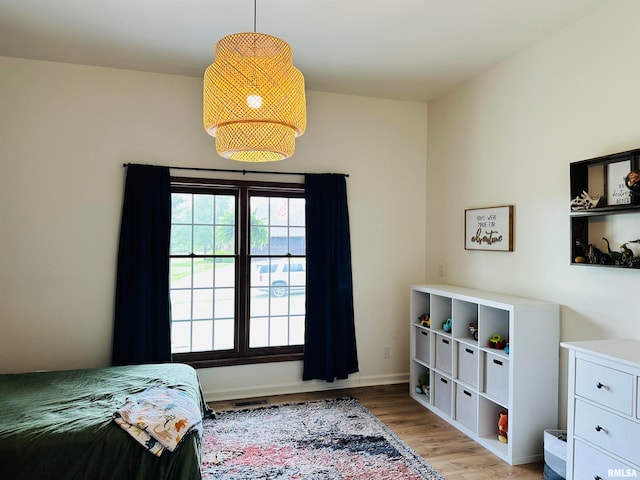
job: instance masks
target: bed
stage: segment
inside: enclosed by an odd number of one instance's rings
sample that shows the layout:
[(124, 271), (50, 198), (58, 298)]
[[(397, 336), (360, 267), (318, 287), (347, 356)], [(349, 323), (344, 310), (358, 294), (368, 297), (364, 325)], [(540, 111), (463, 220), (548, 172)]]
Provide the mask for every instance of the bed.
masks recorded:
[(197, 376), (193, 368), (183, 364), (158, 364), (64, 371), (0, 375), (0, 478), (28, 480), (33, 479), (111, 479), (200, 480), (200, 440), (197, 433), (188, 433), (173, 452), (166, 451), (155, 457), (112, 420), (113, 413), (126, 402), (127, 397), (141, 393), (152, 387), (171, 387), (186, 393), (198, 406), (203, 417), (209, 413), (203, 399)]

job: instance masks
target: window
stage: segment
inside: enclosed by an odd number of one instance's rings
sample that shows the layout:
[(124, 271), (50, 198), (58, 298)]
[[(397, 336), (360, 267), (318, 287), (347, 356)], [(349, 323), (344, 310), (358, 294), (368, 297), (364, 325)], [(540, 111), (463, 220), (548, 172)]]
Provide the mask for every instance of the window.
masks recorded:
[(172, 178), (172, 212), (170, 258), (171, 346), (174, 360), (201, 366), (227, 365), (301, 359), (304, 341), (306, 278), (306, 257), (304, 185), (294, 184), (221, 181)]

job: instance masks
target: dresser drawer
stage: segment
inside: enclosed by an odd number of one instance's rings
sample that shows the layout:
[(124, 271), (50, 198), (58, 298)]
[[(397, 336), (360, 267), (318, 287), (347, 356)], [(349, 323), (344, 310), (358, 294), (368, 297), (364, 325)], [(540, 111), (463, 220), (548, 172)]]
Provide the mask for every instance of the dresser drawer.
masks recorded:
[(578, 399), (576, 403), (575, 414), (575, 436), (586, 440), (635, 464), (640, 464), (640, 450), (637, 445), (640, 437), (640, 424), (636, 423), (629, 418), (624, 418)]
[(600, 365), (581, 359), (576, 359), (576, 369), (575, 390), (577, 395), (609, 407), (625, 414), (632, 415), (633, 391), (633, 376), (627, 373)]
[[(574, 445), (574, 461), (573, 480), (607, 479), (611, 477), (611, 471), (618, 473), (618, 476), (632, 476), (633, 468), (612, 458), (598, 450), (576, 439)], [(623, 475), (628, 472), (630, 475)]]

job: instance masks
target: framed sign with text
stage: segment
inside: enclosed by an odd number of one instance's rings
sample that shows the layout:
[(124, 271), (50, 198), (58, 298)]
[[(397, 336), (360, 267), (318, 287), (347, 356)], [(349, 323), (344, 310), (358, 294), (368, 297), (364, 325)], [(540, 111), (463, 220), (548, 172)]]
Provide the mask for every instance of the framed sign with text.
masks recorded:
[(606, 174), (607, 182), (606, 186), (607, 192), (607, 205), (618, 205), (631, 203), (631, 198), (630, 191), (625, 184), (625, 179), (631, 170), (631, 159), (607, 163)]
[(473, 209), (465, 209), (465, 250), (513, 251), (513, 205)]

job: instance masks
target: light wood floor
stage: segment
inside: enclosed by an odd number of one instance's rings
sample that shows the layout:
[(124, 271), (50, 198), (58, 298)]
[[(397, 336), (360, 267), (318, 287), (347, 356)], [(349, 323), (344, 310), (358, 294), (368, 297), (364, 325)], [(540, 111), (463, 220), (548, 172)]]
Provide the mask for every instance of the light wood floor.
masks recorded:
[[(539, 463), (517, 466), (510, 466), (447, 423), (421, 406), (409, 396), (407, 384), (380, 386), (263, 397), (256, 399), (242, 399), (242, 401), (267, 399), (270, 405), (352, 396), (357, 399), (433, 466), (448, 480), (497, 480), (501, 479), (538, 480), (543, 478), (543, 464)], [(235, 400), (208, 403), (216, 411), (240, 409), (248, 406), (235, 407)]]

